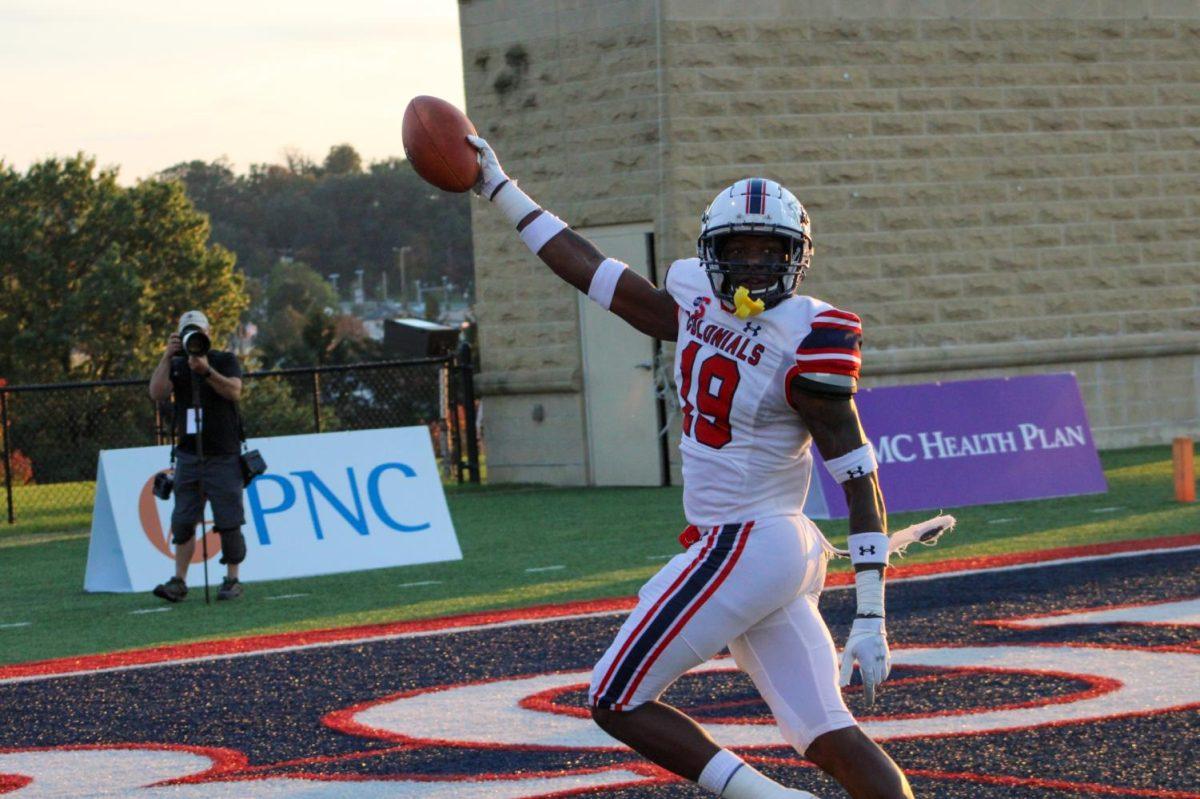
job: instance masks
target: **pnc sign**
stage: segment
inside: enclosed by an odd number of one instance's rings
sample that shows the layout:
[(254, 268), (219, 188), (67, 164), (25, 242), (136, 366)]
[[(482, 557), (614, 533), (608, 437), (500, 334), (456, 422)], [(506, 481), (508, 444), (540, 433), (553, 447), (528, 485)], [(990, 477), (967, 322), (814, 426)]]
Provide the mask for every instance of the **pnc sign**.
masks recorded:
[[(270, 467), (248, 487), (244, 495), (248, 556), (241, 572), (246, 580), (276, 579), (461, 558), (427, 430), (422, 426), (259, 439), (254, 442)], [(167, 576), (174, 549), (170, 543), (170, 517), (173, 501), (159, 501), (151, 491), (154, 474), (169, 461), (167, 446), (105, 451), (100, 454), (85, 591), (145, 591)], [(210, 560), (218, 556), (221, 542), (210, 526), (206, 544)], [(202, 547), (197, 547), (192, 563), (202, 562)]]

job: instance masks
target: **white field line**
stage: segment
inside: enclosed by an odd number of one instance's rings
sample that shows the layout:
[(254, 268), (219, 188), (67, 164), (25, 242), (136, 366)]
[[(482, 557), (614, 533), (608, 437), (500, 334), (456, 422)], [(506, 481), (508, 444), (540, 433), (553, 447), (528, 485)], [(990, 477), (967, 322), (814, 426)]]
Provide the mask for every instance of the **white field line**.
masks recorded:
[(130, 615), (139, 615), (143, 614), (167, 612), (172, 609), (169, 607), (159, 607), (157, 608), (149, 608), (130, 611)]
[(567, 567), (564, 565), (549, 565), (551, 566), (537, 567), (532, 567), (525, 569), (525, 572), (530, 573), (534, 573), (554, 571), (562, 570)]
[(10, 629), (28, 627), (32, 625), (32, 622), (26, 622), (20, 622), (0, 624), (0, 629)]
[[(624, 615), (629, 611), (624, 610), (589, 612), (534, 619), (514, 619), (498, 622), (426, 631), (413, 631), (381, 634), (300, 645), (266, 648), (259, 650), (159, 661), (152, 663), (126, 665), (54, 674), (44, 674), (0, 679), (0, 684), (31, 682), (110, 672), (168, 667), (193, 663), (236, 659), (245, 657), (341, 646), (351, 646), (369, 642), (418, 638), (527, 625), (537, 625), (563, 621)], [(1142, 550), (1101, 555), (1066, 558), (1018, 565), (956, 571), (909, 577), (889, 577), (889, 582), (927, 581), (959, 577), (976, 574), (1042, 568), (1059, 565), (1165, 554), (1200, 550), (1200, 545)], [(826, 591), (851, 589), (853, 585), (826, 587)]]
[(426, 580), (424, 581), (419, 581), (402, 583), (396, 586), (400, 588), (419, 587), (439, 584), (443, 581), (437, 580)]
[(269, 601), (299, 598), (309, 596), (309, 593), (294, 593), (293, 594), (289, 594), (270, 596), (264, 598)]

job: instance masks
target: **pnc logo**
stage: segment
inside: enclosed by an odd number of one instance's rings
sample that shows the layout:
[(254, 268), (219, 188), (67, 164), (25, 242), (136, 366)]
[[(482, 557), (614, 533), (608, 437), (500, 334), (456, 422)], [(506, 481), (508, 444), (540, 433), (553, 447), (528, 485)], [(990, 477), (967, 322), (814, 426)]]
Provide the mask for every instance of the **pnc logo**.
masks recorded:
[[(272, 545), (271, 516), (279, 516), (289, 533), (307, 529), (318, 540), (325, 540), (328, 524), (339, 519), (361, 537), (382, 529), (403, 533), (415, 533), (430, 529), (429, 520), (410, 518), (402, 504), (394, 498), (388, 499), (388, 482), (416, 477), (416, 471), (405, 463), (387, 462), (375, 466), (362, 477), (354, 467), (346, 467), (344, 480), (318, 475), (314, 470), (296, 470), (285, 474), (267, 473), (258, 476), (247, 488), (245, 494), (249, 522), (260, 546)], [(169, 526), (164, 527), (159, 514), (159, 505), (152, 491), (154, 475), (150, 475), (140, 491), (138, 511), (143, 532), (155, 549), (168, 558), (173, 558)], [(209, 561), (220, 554), (220, 537), (210, 526), (206, 536)], [(192, 563), (203, 562), (202, 547), (198, 545)], [(297, 524), (296, 511), (302, 512), (307, 524)]]
[[(268, 516), (288, 513), (296, 505), (299, 495), (303, 495), (311, 531), (319, 541), (325, 539), (325, 531), (322, 519), (331, 519), (330, 511), (339, 517), (360, 536), (369, 536), (376, 520), (386, 529), (403, 533), (416, 533), (430, 528), (430, 521), (408, 519), (393, 497), (391, 506), (385, 501), (382, 486), (386, 478), (414, 478), (418, 475), (413, 468), (401, 462), (386, 462), (373, 467), (362, 480), (354, 467), (346, 467), (346, 481), (325, 479), (312, 470), (292, 471), (286, 474), (265, 473), (256, 478), (247, 489), (246, 495), (253, 527), (261, 545), (271, 545)], [(270, 494), (271, 504), (264, 504), (263, 493)]]
[[(170, 531), (168, 526), (165, 530), (159, 514), (157, 500), (152, 491), (155, 474), (151, 474), (139, 492), (138, 507), (138, 514), (142, 530), (153, 547), (167, 558), (173, 561), (174, 555), (170, 541)], [(220, 550), (220, 536), (212, 529), (211, 522), (208, 523), (205, 543), (210, 560), (219, 556)], [(196, 564), (203, 562), (204, 547), (199, 540), (190, 562)]]

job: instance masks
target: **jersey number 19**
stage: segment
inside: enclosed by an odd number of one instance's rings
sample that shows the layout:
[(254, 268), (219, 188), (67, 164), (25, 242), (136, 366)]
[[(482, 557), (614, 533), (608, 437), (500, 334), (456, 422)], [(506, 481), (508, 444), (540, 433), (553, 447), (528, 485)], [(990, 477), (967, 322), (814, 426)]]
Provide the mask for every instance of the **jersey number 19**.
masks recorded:
[[(740, 381), (740, 376), (736, 361), (720, 354), (713, 354), (701, 362), (694, 380), (692, 375), (696, 370), (696, 356), (702, 345), (698, 342), (690, 341), (682, 352), (680, 361), (681, 377), (680, 389), (683, 434), (707, 446), (717, 449), (724, 447), (732, 438), (730, 419), (733, 398)], [(691, 400), (693, 382), (696, 386), (695, 405)]]

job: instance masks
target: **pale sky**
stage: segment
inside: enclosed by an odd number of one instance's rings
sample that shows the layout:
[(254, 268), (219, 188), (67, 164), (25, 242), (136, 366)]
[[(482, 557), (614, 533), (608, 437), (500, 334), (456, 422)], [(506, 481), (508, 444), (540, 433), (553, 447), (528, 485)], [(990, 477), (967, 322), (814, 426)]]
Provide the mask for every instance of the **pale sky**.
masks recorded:
[(0, 160), (22, 171), (44, 157), (85, 152), (96, 156), (101, 165), (120, 165), (121, 182), (127, 184), (183, 160), (228, 158), (239, 173), (252, 163), (281, 161), (285, 149), (295, 149), (319, 162), (334, 143), (350, 142), (366, 160), (404, 155), (400, 139), (403, 108), (415, 94), (433, 94), (464, 108), (457, 0), (212, 0), (189, 4), (159, 0), (0, 0)]

